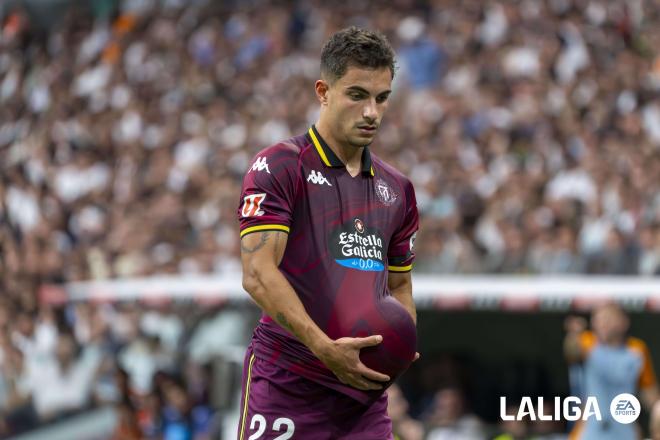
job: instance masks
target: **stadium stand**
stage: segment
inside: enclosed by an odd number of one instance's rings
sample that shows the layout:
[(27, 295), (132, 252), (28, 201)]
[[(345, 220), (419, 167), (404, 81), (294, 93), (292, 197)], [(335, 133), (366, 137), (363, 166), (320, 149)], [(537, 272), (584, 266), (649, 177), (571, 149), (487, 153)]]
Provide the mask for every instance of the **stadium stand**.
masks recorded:
[[(185, 303), (44, 305), (36, 295), (43, 284), (161, 275), (235, 275), (240, 269), (236, 213), (240, 180), (253, 154), (281, 138), (303, 132), (316, 117), (317, 105), (311, 87), (318, 74), (318, 52), (327, 34), (353, 23), (383, 30), (398, 51), (399, 65), (391, 108), (373, 151), (405, 172), (415, 183), (422, 221), (416, 245), (417, 272), (439, 274), (605, 274), (651, 276), (660, 274), (660, 24), (660, 10), (641, 1), (571, 0), (484, 2), (474, 0), (366, 2), (103, 0), (88, 2), (6, 1), (0, 4), (0, 404), (0, 435), (14, 434), (108, 402), (117, 406), (120, 422), (116, 438), (150, 438), (183, 429), (195, 431), (198, 440), (216, 435), (220, 427), (208, 390), (212, 387), (207, 352), (214, 343), (241, 346), (246, 318), (215, 306), (204, 309)], [(214, 324), (230, 334), (216, 342), (201, 327)], [(423, 428), (441, 430), (433, 425), (441, 404), (427, 402), (429, 420)]]

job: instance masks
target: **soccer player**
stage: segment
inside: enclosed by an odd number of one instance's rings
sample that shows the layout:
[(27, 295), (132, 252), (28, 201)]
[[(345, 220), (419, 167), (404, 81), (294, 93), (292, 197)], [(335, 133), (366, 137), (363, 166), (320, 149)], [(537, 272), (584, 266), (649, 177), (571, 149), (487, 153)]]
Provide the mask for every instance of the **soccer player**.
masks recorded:
[(392, 438), (391, 422), (387, 415), (387, 397), (383, 390), (391, 378), (362, 364), (359, 350), (380, 344), (383, 336), (376, 334), (358, 338), (341, 336), (339, 321), (363, 305), (374, 304), (374, 299), (392, 295), (410, 315), (411, 323), (416, 319), (410, 272), (414, 257), (412, 247), (419, 221), (413, 187), (408, 179), (369, 151), (388, 105), (395, 68), (394, 51), (381, 33), (351, 27), (334, 34), (324, 45), (321, 56), (321, 78), (315, 82), (315, 91), (321, 107), (318, 120), (307, 132), (264, 149), (256, 155), (244, 178), (239, 210), (243, 274), (243, 285), (263, 311), (245, 358), (238, 439), (335, 439), (383, 440)]
[(648, 348), (644, 342), (639, 339), (628, 336), (629, 318), (617, 303), (608, 303), (594, 309), (591, 318), (592, 331), (586, 330), (586, 321), (579, 317), (569, 317), (566, 321), (566, 335), (564, 345), (565, 356), (570, 364), (582, 364), (583, 397), (593, 396), (597, 399), (602, 415), (601, 422), (592, 417), (585, 422), (576, 425), (569, 438), (583, 440), (633, 440), (639, 437), (636, 424), (620, 424), (613, 419), (610, 413), (610, 403), (618, 394), (627, 393), (639, 396), (641, 403), (650, 410), (659, 397), (658, 387)]

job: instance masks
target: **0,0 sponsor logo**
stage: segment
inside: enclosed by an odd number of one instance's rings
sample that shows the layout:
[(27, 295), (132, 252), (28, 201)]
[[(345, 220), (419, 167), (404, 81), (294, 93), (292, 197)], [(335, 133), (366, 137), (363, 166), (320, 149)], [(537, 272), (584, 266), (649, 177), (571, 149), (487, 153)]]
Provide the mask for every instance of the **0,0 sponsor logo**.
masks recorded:
[(364, 271), (383, 271), (385, 267), (384, 262), (384, 242), (381, 232), (374, 228), (369, 228), (360, 218), (355, 218), (353, 221), (345, 223), (330, 234), (328, 246), (332, 256), (339, 265), (349, 268)]

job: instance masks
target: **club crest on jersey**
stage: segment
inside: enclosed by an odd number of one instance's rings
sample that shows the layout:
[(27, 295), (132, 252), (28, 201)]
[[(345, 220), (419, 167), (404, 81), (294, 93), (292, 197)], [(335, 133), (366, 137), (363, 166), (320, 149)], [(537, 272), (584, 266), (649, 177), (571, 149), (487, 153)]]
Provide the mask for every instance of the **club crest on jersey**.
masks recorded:
[(356, 218), (351, 221), (345, 223), (334, 230), (329, 236), (328, 245), (330, 252), (336, 263), (347, 268), (363, 271), (383, 271), (385, 267), (384, 252), (385, 247), (384, 240), (380, 231), (374, 228), (368, 228), (360, 218)]
[(251, 171), (261, 171), (265, 170), (266, 172), (270, 174), (270, 173), (266, 157), (260, 157), (255, 161), (250, 170)]
[(330, 182), (321, 174), (321, 172), (314, 170), (312, 170), (307, 178), (307, 182), (310, 182), (314, 184), (322, 185), (327, 184), (328, 186), (332, 186)]
[(242, 217), (252, 217), (261, 216), (266, 213), (261, 209), (261, 205), (266, 197), (266, 193), (259, 193), (257, 194), (252, 194), (244, 197), (243, 205), (241, 211)]
[(374, 183), (377, 196), (380, 202), (387, 206), (391, 206), (396, 201), (398, 196), (387, 182), (380, 178), (377, 178)]

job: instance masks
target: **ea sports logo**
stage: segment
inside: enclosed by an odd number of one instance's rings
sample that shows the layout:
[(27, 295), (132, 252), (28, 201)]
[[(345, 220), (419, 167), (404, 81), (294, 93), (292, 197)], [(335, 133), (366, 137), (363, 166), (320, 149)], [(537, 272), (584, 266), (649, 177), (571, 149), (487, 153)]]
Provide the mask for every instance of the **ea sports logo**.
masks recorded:
[(610, 412), (613, 418), (618, 422), (624, 424), (629, 424), (637, 420), (640, 414), (641, 408), (640, 402), (634, 395), (627, 393), (623, 393), (616, 396), (612, 401), (610, 407)]
[(357, 218), (354, 220), (355, 230), (361, 234), (365, 231), (364, 224), (359, 218)]

